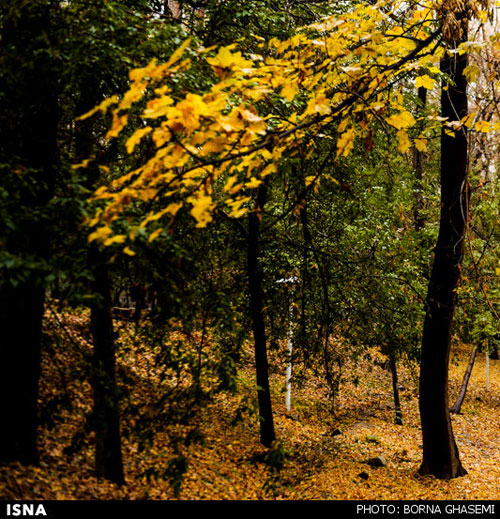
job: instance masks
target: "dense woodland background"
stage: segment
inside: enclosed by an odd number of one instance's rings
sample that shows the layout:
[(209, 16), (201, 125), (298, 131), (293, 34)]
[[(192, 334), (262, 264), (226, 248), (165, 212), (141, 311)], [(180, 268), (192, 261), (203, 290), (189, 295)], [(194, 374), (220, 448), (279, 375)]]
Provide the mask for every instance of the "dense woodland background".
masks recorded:
[(32, 0), (0, 3), (0, 495), (5, 498), (388, 499), (497, 498), (499, 490), (497, 440), (500, 381), (498, 370), (500, 275), (498, 208), (499, 51), (498, 8), (483, 1), (366, 2), (307, 0), (194, 1)]

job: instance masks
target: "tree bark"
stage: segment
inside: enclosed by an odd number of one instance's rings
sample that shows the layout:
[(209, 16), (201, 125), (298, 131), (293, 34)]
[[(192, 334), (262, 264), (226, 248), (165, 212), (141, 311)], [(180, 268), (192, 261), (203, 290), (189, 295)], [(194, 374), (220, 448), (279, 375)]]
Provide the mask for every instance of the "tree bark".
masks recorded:
[[(419, 472), (423, 474), (432, 474), (438, 478), (448, 479), (467, 474), (459, 459), (459, 454), (453, 433), (449, 409), (448, 382), (448, 371), (451, 342), (452, 323), (456, 304), (456, 290), (459, 280), (468, 211), (467, 166), (467, 131), (463, 128), (450, 136), (443, 130), (441, 136), (441, 204), (440, 226), (428, 291), (426, 312), (423, 329), (419, 403), (423, 438), (423, 460)], [(463, 71), (467, 64), (467, 54), (445, 54), (441, 61), (441, 70), (447, 73), (455, 84), (443, 89), (441, 94), (442, 116), (451, 121), (458, 121), (467, 114), (467, 83)], [(461, 41), (452, 43), (451, 48), (456, 48)], [(460, 41), (467, 39), (465, 33)]]
[[(413, 212), (414, 212), (414, 226), (416, 231), (419, 231), (423, 229), (425, 225), (425, 220), (423, 214), (424, 199), (422, 190), (423, 186), (423, 177), (424, 153), (416, 148), (414, 149), (415, 181), (415, 196)], [(418, 90), (418, 96), (421, 106), (419, 106), (417, 112), (420, 116), (425, 110), (427, 98), (427, 89), (421, 86)]]
[(400, 402), (399, 391), (399, 386), (397, 370), (396, 359), (394, 354), (390, 354), (390, 365), (392, 377), (393, 393), (394, 398), (395, 420), (395, 424), (399, 425), (403, 425), (402, 415)]
[(57, 133), (59, 117), (57, 90), (53, 59), (47, 50), (51, 33), (50, 1), (12, 6), (2, 20), (0, 99), (0, 183), (9, 195), (5, 200), (12, 210), (11, 217), (16, 229), (0, 224), (0, 244), (21, 266), (17, 269), (0, 271), (0, 415), (2, 423), (0, 430), (0, 462), (17, 460), (24, 464), (38, 464), (37, 435), (37, 409), (43, 313), (49, 246), (46, 208), (53, 194), (58, 162)]
[(475, 360), (478, 350), (478, 346), (474, 346), (470, 358), (468, 366), (464, 375), (460, 390), (456, 400), (454, 404), (450, 410), (450, 413), (459, 414), (465, 397), (468, 385), (469, 380), (471, 375)]
[[(114, 330), (112, 318), (112, 306), (111, 289), (105, 255), (94, 245), (90, 245), (88, 251), (88, 267), (93, 275), (92, 290), (95, 300), (90, 304), (91, 316), (91, 329), (93, 337), (93, 367), (92, 382), (94, 399), (93, 420), (95, 435), (95, 472), (98, 477), (102, 477), (119, 484), (125, 483), (124, 475), (121, 444), (119, 398), (116, 382)], [(78, 122), (75, 129), (75, 153), (77, 161), (82, 161), (91, 157), (95, 147), (94, 120), (90, 118)], [(93, 76), (84, 70), (81, 74), (90, 79), (83, 81), (76, 109), (79, 115), (86, 112), (99, 102), (98, 72)], [(92, 163), (87, 169), (86, 186), (90, 189), (95, 189), (99, 176), (98, 168)]]
[(247, 250), (247, 270), (249, 286), (250, 304), (250, 314), (254, 339), (257, 389), (260, 425), (260, 438), (263, 445), (269, 448), (275, 439), (275, 435), (269, 381), (267, 351), (267, 342), (264, 319), (261, 282), (262, 276), (259, 265), (259, 249), (261, 210), (262, 212), (266, 197), (266, 188), (264, 183), (258, 191), (255, 211), (249, 214), (249, 220)]
[(0, 462), (19, 461), (24, 464), (38, 465), (37, 435), (38, 417), (37, 412), (38, 384), (40, 373), (40, 359), (44, 297), (44, 287), (25, 283), (15, 287), (3, 286), (0, 295), (0, 331), (2, 335), (0, 342), (0, 414), (2, 422), (0, 429)]
[(95, 472), (98, 477), (103, 477), (121, 485), (125, 482), (124, 477), (121, 446), (119, 401), (115, 375), (115, 351), (114, 334), (111, 310), (111, 300), (109, 279), (106, 264), (95, 247), (91, 247), (89, 255), (89, 263), (94, 275), (93, 290), (96, 299), (91, 305), (91, 325), (94, 347), (92, 384), (94, 395), (94, 416), (96, 449), (95, 454)]

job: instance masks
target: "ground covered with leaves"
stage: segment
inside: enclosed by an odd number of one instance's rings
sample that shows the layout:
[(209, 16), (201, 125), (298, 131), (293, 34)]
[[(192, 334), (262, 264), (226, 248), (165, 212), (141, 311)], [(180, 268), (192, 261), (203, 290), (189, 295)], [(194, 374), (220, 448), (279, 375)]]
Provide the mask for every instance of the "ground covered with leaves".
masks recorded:
[[(476, 361), (461, 414), (451, 417), (463, 464), (469, 472), (465, 477), (447, 481), (417, 475), (422, 452), (418, 408), (418, 367), (409, 363), (399, 362), (403, 426), (394, 425), (391, 373), (383, 368), (384, 358), (372, 347), (357, 363), (351, 362), (343, 368), (343, 380), (333, 408), (324, 381), (312, 372), (302, 372), (293, 387), (292, 412), (287, 414), (284, 404), (284, 362), (278, 351), (271, 355), (271, 377), (275, 418), (279, 447), (270, 453), (259, 444), (257, 418), (252, 410), (254, 400), (252, 356), (250, 347), (240, 369), (237, 392), (223, 391), (197, 408), (182, 405), (182, 382), (171, 388), (173, 373), (163, 377), (153, 354), (134, 339), (130, 323), (119, 323), (118, 371), (125, 397), (122, 425), (124, 462), (127, 482), (122, 488), (93, 476), (93, 437), (88, 417), (92, 406), (92, 393), (85, 367), (91, 354), (88, 316), (84, 312), (49, 310), (46, 321), (46, 345), (43, 358), (40, 402), (42, 427), (40, 442), (41, 461), (39, 467), (24, 467), (16, 463), (0, 467), (0, 495), (6, 499), (342, 499), (496, 499), (500, 494), (500, 454), (497, 447), (497, 425), (500, 421), (500, 377), (498, 361), (490, 360), (490, 387), (486, 390), (485, 357), (481, 354)], [(450, 369), (451, 401), (455, 398), (468, 362), (470, 347), (456, 342), (453, 350)], [(386, 459), (386, 466), (374, 467), (367, 462), (378, 455)], [(185, 472), (181, 483), (175, 479), (175, 469)], [(176, 425), (167, 422), (172, 416), (184, 418)], [(171, 384), (164, 394), (161, 390), (161, 384)]]

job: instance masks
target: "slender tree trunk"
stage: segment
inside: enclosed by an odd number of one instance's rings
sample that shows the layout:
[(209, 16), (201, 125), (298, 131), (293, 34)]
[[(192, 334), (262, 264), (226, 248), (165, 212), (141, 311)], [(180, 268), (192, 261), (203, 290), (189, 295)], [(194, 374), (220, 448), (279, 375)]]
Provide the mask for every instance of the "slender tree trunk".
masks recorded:
[(474, 346), (473, 350), (472, 350), (468, 366), (464, 375), (460, 390), (456, 400), (454, 404), (450, 410), (450, 414), (451, 413), (459, 414), (465, 397), (469, 381), (475, 361), (478, 350), (478, 346)]
[(11, 215), (16, 227), (14, 231), (0, 223), (0, 244), (4, 249), (21, 263), (22, 269), (0, 270), (0, 462), (17, 460), (24, 464), (38, 464), (37, 435), (37, 409), (46, 267), (49, 256), (49, 242), (46, 207), (53, 194), (58, 158), (57, 145), (58, 105), (57, 90), (52, 58), (46, 50), (51, 32), (50, 1), (9, 6), (10, 12), (3, 13), (1, 54), (2, 72), (0, 83), (0, 182), (9, 194), (5, 203), (17, 200)]
[(266, 188), (264, 184), (258, 189), (256, 210), (249, 215), (249, 220), (247, 250), (247, 269), (249, 285), (250, 305), (250, 313), (254, 338), (257, 386), (260, 426), (260, 438), (263, 445), (269, 448), (275, 439), (275, 435), (268, 372), (267, 345), (263, 308), (261, 280), (262, 276), (259, 266), (259, 246), (261, 213), (266, 199)]
[(403, 425), (402, 415), (400, 402), (399, 391), (399, 384), (398, 380), (397, 367), (395, 355), (391, 354), (390, 357), (390, 365), (392, 377), (393, 393), (394, 398), (395, 418), (395, 424), (399, 425)]
[[(465, 128), (455, 132), (454, 138), (442, 131), (441, 140), (441, 211), (439, 232), (428, 290), (426, 315), (424, 322), (420, 379), (420, 411), (423, 440), (423, 460), (420, 470), (420, 474), (431, 474), (442, 479), (448, 479), (467, 474), (459, 459), (459, 453), (454, 437), (450, 418), (448, 388), (448, 372), (452, 325), (456, 301), (456, 289), (459, 280), (468, 211), (467, 166), (467, 137)], [(467, 64), (467, 54), (445, 54), (441, 62), (441, 70), (447, 73), (455, 84), (441, 91), (442, 116), (452, 121), (458, 121), (467, 114), (467, 84), (463, 71)], [(456, 48), (460, 42), (455, 42), (450, 48)], [(467, 38), (465, 33), (461, 42)]]
[[(88, 266), (93, 275), (92, 290), (95, 300), (90, 306), (91, 314), (91, 327), (93, 338), (93, 369), (92, 382), (94, 398), (94, 406), (93, 419), (96, 445), (95, 454), (95, 469), (96, 475), (120, 484), (125, 483), (121, 449), (119, 398), (116, 384), (115, 365), (115, 350), (111, 291), (105, 255), (99, 251), (96, 245), (90, 245), (88, 252)], [(75, 135), (75, 153), (77, 161), (88, 159), (94, 151), (95, 136), (93, 119), (89, 118), (77, 123)], [(81, 87), (80, 97), (76, 107), (78, 114), (85, 113), (98, 103), (98, 81), (86, 71), (91, 80), (84, 81)], [(86, 185), (90, 189), (94, 189), (99, 176), (97, 168), (91, 164), (87, 169)]]
[(97, 477), (103, 477), (119, 484), (124, 484), (124, 478), (121, 447), (119, 402), (115, 376), (115, 353), (114, 334), (111, 310), (111, 301), (110, 288), (107, 267), (96, 248), (92, 247), (89, 254), (90, 266), (94, 275), (93, 290), (96, 300), (91, 305), (91, 324), (94, 346), (94, 362), (92, 380), (94, 396), (94, 416), (96, 449), (95, 454), (95, 469)]
[[(424, 156), (424, 152), (419, 151), (416, 147), (414, 151), (415, 155), (414, 157), (415, 171), (415, 188), (414, 213), (414, 226), (416, 231), (420, 231), (424, 228), (425, 224), (423, 213), (424, 200), (422, 191)], [(421, 106), (418, 107), (417, 113), (421, 114), (425, 109), (427, 97), (427, 90), (423, 87), (418, 88), (418, 96)]]

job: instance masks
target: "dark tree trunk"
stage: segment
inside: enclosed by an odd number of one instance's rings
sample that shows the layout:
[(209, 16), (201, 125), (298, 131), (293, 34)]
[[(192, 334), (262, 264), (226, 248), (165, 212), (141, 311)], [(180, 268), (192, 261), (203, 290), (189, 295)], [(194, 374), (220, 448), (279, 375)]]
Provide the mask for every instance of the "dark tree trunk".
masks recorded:
[[(455, 132), (454, 138), (442, 131), (441, 140), (441, 211), (439, 232), (428, 290), (426, 313), (423, 330), (420, 381), (420, 411), (423, 440), (423, 460), (420, 470), (420, 474), (430, 474), (442, 479), (448, 479), (467, 474), (459, 459), (459, 453), (454, 437), (450, 418), (448, 388), (448, 372), (452, 325), (456, 301), (456, 289), (459, 280), (468, 211), (467, 164), (467, 137), (465, 128)], [(445, 55), (441, 62), (441, 70), (447, 73), (455, 83), (441, 92), (442, 116), (452, 121), (459, 120), (467, 114), (467, 84), (463, 71), (467, 64), (467, 54)], [(452, 48), (456, 48), (460, 42), (455, 42)]]
[(394, 398), (395, 420), (395, 424), (399, 425), (403, 425), (402, 415), (400, 402), (399, 391), (399, 384), (398, 380), (397, 367), (395, 355), (391, 354), (390, 357), (390, 365), (392, 377), (393, 393)]
[(119, 401), (115, 375), (115, 353), (114, 334), (111, 310), (111, 301), (110, 288), (107, 267), (96, 248), (92, 247), (89, 254), (90, 266), (94, 275), (93, 289), (95, 300), (91, 305), (91, 324), (94, 346), (94, 360), (92, 382), (94, 397), (94, 416), (96, 449), (95, 454), (95, 469), (97, 477), (103, 477), (119, 484), (124, 484), (124, 478), (121, 447)]
[[(423, 213), (424, 200), (422, 191), (424, 158), (424, 152), (420, 151), (415, 147), (414, 166), (415, 164), (415, 189), (414, 212), (414, 222), (415, 230), (419, 231), (424, 228), (425, 224)], [(421, 86), (418, 90), (418, 98), (421, 106), (418, 107), (417, 113), (420, 114), (424, 112), (427, 98), (427, 89)]]
[[(121, 447), (119, 400), (115, 371), (115, 350), (111, 291), (105, 255), (99, 251), (96, 245), (90, 245), (88, 253), (88, 266), (93, 275), (92, 290), (95, 299), (90, 306), (91, 314), (91, 329), (93, 337), (93, 368), (92, 381), (94, 401), (93, 419), (96, 445), (95, 454), (95, 469), (96, 475), (120, 484), (125, 483), (124, 476)], [(77, 123), (75, 135), (75, 154), (78, 162), (91, 157), (95, 147), (94, 119), (89, 118)], [(98, 82), (86, 71), (92, 79), (83, 82), (76, 108), (79, 115), (86, 112), (99, 102), (98, 93)], [(99, 174), (97, 167), (92, 163), (87, 169), (86, 185), (90, 189), (95, 189)]]
[(464, 375), (460, 390), (458, 395), (456, 401), (450, 410), (451, 413), (460, 414), (461, 407), (465, 398), (468, 385), (469, 381), (475, 361), (478, 350), (478, 346), (475, 346), (471, 354), (468, 366)]
[(0, 342), (0, 414), (2, 422), (0, 429), (0, 462), (19, 460), (23, 464), (38, 464), (37, 437), (37, 409), (38, 383), (40, 372), (40, 348), (42, 332), (42, 320), (44, 300), (44, 289), (40, 286), (23, 284), (15, 287), (3, 286), (0, 295), (0, 332), (2, 336)]
[(50, 14), (50, 1), (8, 6), (10, 10), (2, 19), (2, 30), (0, 88), (0, 184), (8, 194), (4, 203), (10, 204), (11, 218), (15, 225), (15, 231), (0, 222), (0, 242), (2, 247), (22, 264), (22, 269), (0, 270), (0, 462), (17, 460), (24, 464), (38, 464), (37, 437), (37, 409), (43, 313), (49, 244), (46, 207), (53, 194), (58, 158), (57, 145), (58, 109), (57, 90), (52, 58), (47, 50), (51, 33)]
[(250, 313), (254, 338), (257, 386), (260, 426), (260, 438), (263, 445), (269, 448), (275, 439), (275, 435), (268, 372), (267, 345), (263, 308), (261, 280), (262, 276), (259, 266), (259, 257), (260, 219), (266, 197), (266, 188), (263, 184), (258, 191), (256, 209), (249, 216), (247, 251), (247, 267), (250, 301)]

